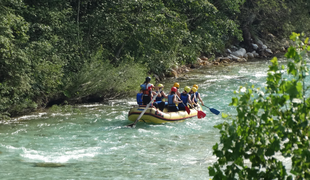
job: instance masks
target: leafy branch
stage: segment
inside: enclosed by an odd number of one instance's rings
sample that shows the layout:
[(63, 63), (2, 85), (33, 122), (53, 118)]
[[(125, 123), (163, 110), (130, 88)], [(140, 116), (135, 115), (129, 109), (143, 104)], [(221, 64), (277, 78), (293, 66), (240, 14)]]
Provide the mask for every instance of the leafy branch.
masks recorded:
[[(236, 106), (237, 113), (237, 117), (231, 117), (232, 123), (225, 122), (214, 127), (219, 129), (221, 134), (220, 143), (213, 146), (213, 154), (217, 156), (218, 160), (213, 165), (209, 167), (209, 174), (216, 179), (292, 179), (293, 175), (297, 179), (309, 179), (310, 173), (309, 129), (310, 98), (307, 97), (306, 90), (310, 88), (305, 86), (305, 80), (309, 70), (306, 64), (306, 60), (307, 54), (310, 50), (307, 37), (303, 42), (300, 34), (292, 33), (290, 39), (296, 42), (296, 47), (290, 47), (285, 55), (289, 60), (286, 71), (284, 66), (280, 67), (276, 57), (272, 59), (269, 67), (266, 86), (264, 92), (253, 86), (240, 87), (239, 92), (239, 97), (232, 98), (231, 106)], [(289, 173), (281, 160), (276, 158), (280, 156), (291, 158), (292, 164), (292, 168)], [(227, 115), (222, 116), (227, 118)]]

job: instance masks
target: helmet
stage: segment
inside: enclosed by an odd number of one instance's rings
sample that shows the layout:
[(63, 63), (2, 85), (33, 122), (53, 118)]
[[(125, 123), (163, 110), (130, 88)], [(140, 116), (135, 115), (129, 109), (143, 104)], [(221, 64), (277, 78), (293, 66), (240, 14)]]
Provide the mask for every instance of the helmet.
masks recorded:
[(146, 80), (144, 81), (149, 82), (151, 81), (151, 78), (150, 77), (146, 77)]
[(191, 91), (189, 90), (191, 90), (189, 86), (186, 86), (184, 89), (187, 93)]
[(162, 84), (158, 84), (157, 87), (162, 88), (165, 86)]
[(198, 85), (194, 84), (193, 87), (195, 87), (198, 91)]
[(194, 93), (197, 92), (197, 88), (196, 87), (192, 87), (192, 89), (191, 89)]
[(176, 87), (172, 87), (171, 90), (173, 92), (177, 92), (177, 88)]
[(174, 83), (173, 87), (179, 88), (180, 87), (179, 83), (175, 82), (177, 83)]

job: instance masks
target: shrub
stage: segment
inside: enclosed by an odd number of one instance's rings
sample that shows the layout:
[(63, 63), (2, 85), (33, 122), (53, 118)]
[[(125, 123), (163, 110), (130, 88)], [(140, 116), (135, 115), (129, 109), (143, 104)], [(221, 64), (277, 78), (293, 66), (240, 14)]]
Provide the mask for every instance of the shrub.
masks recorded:
[[(310, 164), (309, 137), (309, 123), (310, 101), (309, 95), (305, 92), (310, 88), (305, 85), (305, 79), (308, 74), (308, 68), (304, 58), (310, 50), (310, 47), (306, 45), (299, 39), (300, 34), (293, 33), (290, 38), (296, 42), (297, 47), (290, 47), (285, 56), (289, 59), (294, 60), (288, 62), (286, 74), (284, 66), (280, 68), (276, 57), (271, 60), (272, 64), (269, 68), (267, 80), (267, 85), (264, 91), (254, 87), (242, 87), (239, 98), (233, 97), (231, 105), (236, 106), (237, 116), (233, 118), (232, 123), (225, 122), (214, 127), (219, 129), (221, 134), (220, 143), (216, 143), (213, 147), (213, 154), (217, 156), (218, 160), (209, 169), (209, 174), (217, 179), (292, 179), (292, 175), (289, 175), (282, 162), (275, 157), (276, 154), (291, 158), (292, 164), (292, 168), (290, 172), (298, 179), (310, 179), (310, 174), (309, 170)], [(308, 45), (308, 37), (304, 43)], [(245, 163), (246, 159), (250, 163)]]
[(109, 61), (103, 59), (102, 52), (104, 51), (100, 50), (92, 57), (90, 62), (85, 64), (83, 68), (77, 73), (72, 75), (70, 78), (67, 78), (64, 84), (68, 84), (64, 88), (64, 93), (67, 97), (72, 98), (82, 98), (90, 95), (94, 95), (102, 97), (125, 94), (132, 90), (137, 91), (139, 87), (137, 85), (142, 83), (144, 80), (146, 72), (146, 68), (143, 68), (141, 65), (132, 63), (126, 63), (120, 64), (116, 67), (112, 65)]

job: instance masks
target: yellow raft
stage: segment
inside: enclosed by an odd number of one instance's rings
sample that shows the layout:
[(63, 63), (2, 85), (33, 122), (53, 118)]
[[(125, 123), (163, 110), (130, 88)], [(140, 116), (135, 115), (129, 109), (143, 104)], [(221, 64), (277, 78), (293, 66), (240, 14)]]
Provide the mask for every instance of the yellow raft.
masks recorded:
[[(168, 109), (166, 108), (165, 107), (163, 111), (161, 111), (153, 106), (154, 107), (149, 107), (140, 119), (139, 122), (153, 123), (158, 124), (170, 122), (176, 122), (183, 121), (186, 119), (191, 118), (197, 116), (198, 111), (202, 110), (200, 104), (195, 110), (194, 108), (190, 109), (190, 114), (189, 114), (185, 111), (172, 112), (168, 112)], [(128, 118), (129, 120), (134, 122), (142, 112), (145, 108), (145, 106), (137, 106), (132, 108), (131, 108), (128, 114)]]

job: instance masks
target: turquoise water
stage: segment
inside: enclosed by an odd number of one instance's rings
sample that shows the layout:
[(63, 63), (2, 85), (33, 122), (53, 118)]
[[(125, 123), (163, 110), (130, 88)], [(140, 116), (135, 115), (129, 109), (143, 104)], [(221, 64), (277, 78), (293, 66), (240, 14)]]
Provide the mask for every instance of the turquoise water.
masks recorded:
[[(209, 179), (208, 168), (216, 159), (212, 154), (212, 146), (219, 141), (219, 133), (213, 126), (224, 121), (221, 117), (213, 114), (206, 108), (202, 110), (208, 115), (203, 119), (193, 118), (183, 122), (158, 125), (139, 123), (135, 129), (125, 127), (131, 123), (127, 117), (128, 111), (135, 102), (134, 97), (110, 101), (105, 104), (82, 105), (77, 107), (81, 113), (68, 112), (64, 113), (55, 113), (47, 111), (17, 118), (11, 121), (1, 122), (0, 127), (0, 179), (123, 179)], [(234, 95), (233, 91), (247, 83), (262, 87), (265, 82), (269, 61), (251, 62), (223, 67), (202, 68), (196, 70), (177, 80), (183, 88), (188, 85), (198, 84), (201, 95), (205, 105), (226, 113), (234, 114), (236, 110), (228, 105)], [(170, 79), (163, 82), (167, 92), (176, 80)]]

